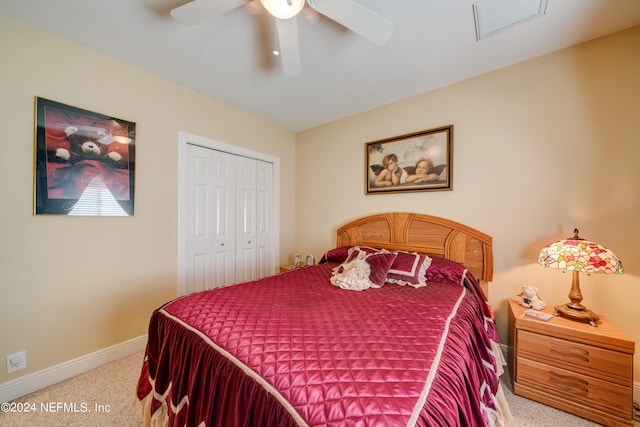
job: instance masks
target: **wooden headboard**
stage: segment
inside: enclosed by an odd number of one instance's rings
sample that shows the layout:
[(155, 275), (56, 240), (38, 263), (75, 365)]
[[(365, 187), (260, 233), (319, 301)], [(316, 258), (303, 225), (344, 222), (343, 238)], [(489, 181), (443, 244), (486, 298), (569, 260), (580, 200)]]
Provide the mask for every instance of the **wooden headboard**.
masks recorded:
[(430, 256), (437, 256), (452, 260), (464, 265), (478, 280), (488, 282), (492, 280), (493, 264), (492, 237), (465, 225), (446, 219), (428, 215), (413, 213), (385, 213), (365, 217), (355, 220), (337, 229), (337, 246), (361, 245), (366, 246), (424, 253)]

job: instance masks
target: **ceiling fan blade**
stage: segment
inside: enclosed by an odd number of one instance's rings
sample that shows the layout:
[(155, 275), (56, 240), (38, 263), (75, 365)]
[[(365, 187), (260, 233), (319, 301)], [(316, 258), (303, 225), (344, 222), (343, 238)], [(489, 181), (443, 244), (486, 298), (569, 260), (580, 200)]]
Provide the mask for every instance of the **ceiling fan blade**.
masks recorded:
[(296, 17), (288, 19), (276, 19), (277, 35), (284, 75), (290, 78), (299, 77), (301, 74), (301, 64), (299, 43), (297, 21)]
[(258, 7), (251, 11), (255, 24), (257, 30), (255, 34), (257, 49), (260, 67), (267, 70), (274, 68), (276, 59), (274, 51), (277, 47), (275, 22), (272, 15), (270, 15), (263, 7)]
[(376, 44), (381, 46), (387, 42), (394, 30), (395, 24), (389, 20), (352, 0), (308, 0), (308, 4), (315, 10), (337, 22)]
[(170, 13), (174, 19), (183, 24), (192, 25), (206, 20), (214, 16), (219, 15), (230, 10), (241, 6), (245, 4), (247, 0), (194, 0), (181, 6), (171, 10)]

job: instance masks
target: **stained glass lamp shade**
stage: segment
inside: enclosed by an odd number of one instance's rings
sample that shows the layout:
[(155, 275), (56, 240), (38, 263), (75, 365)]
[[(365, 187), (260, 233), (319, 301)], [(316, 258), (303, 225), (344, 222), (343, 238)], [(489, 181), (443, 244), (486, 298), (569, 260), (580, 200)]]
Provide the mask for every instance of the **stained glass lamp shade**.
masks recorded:
[(556, 269), (572, 271), (572, 285), (569, 294), (570, 303), (554, 307), (557, 314), (575, 320), (587, 322), (595, 327), (599, 320), (599, 316), (581, 304), (583, 297), (580, 289), (579, 278), (579, 273), (583, 272), (587, 274), (623, 274), (622, 263), (610, 250), (596, 243), (585, 240), (578, 236), (578, 229), (574, 229), (574, 237), (554, 242), (544, 247), (540, 252), (538, 259), (538, 263), (544, 266)]

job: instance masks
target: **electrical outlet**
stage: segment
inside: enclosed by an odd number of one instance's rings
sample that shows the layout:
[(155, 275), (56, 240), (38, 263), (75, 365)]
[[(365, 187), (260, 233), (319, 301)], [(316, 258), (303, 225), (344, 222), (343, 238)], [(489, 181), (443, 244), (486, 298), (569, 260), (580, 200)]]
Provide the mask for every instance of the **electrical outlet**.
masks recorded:
[(26, 351), (22, 351), (9, 355), (5, 358), (7, 359), (7, 373), (10, 373), (26, 368)]

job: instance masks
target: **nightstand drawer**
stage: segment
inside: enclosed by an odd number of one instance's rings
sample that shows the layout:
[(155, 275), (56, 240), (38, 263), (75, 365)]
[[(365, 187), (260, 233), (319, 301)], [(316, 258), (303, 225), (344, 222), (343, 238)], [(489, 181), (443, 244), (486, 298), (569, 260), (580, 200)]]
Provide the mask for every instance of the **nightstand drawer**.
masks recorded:
[(631, 383), (633, 364), (633, 358), (631, 354), (623, 353), (589, 345), (565, 340), (527, 331), (519, 330), (517, 350), (519, 356), (539, 361), (548, 364), (579, 372), (583, 374), (595, 376), (601, 379), (615, 382), (624, 386), (631, 387)]
[(518, 365), (516, 383), (538, 389), (548, 394), (553, 395), (626, 419), (632, 419), (632, 388), (623, 386), (545, 364), (518, 357), (517, 361)]

